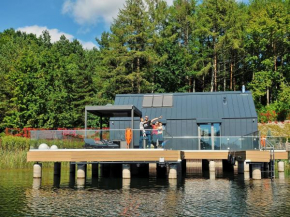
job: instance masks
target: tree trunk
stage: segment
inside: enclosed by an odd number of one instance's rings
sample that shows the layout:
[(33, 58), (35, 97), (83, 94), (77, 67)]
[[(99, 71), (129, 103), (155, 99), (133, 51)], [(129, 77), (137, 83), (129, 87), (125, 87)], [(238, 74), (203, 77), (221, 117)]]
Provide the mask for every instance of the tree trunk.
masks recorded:
[(138, 56), (137, 61), (137, 87), (138, 93), (141, 93), (140, 82), (141, 78), (140, 80), (140, 59)]
[(267, 105), (269, 105), (270, 97), (269, 88), (268, 86), (266, 90), (267, 100)]
[(224, 77), (224, 91), (226, 91), (226, 69), (225, 64), (225, 60), (223, 57), (224, 61), (223, 63)]
[(214, 68), (212, 68), (211, 82), (211, 92), (215, 91), (214, 90)]
[(215, 50), (214, 59), (214, 89), (216, 93), (217, 90), (217, 55)]
[(233, 88), (233, 64), (231, 60), (230, 67), (230, 90), (234, 89)]
[(193, 90), (192, 88), (193, 91), (191, 92), (195, 92), (195, 89), (196, 81), (194, 77), (193, 82)]
[(188, 86), (189, 84), (188, 92), (192, 92), (192, 79), (190, 76), (188, 79)]

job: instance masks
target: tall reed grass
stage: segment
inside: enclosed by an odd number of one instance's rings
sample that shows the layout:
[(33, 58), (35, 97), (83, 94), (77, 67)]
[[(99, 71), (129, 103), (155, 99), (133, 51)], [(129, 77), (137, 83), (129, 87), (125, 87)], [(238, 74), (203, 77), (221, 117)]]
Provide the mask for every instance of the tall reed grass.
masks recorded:
[[(27, 152), (32, 148), (37, 148), (41, 143), (45, 143), (49, 146), (56, 145), (60, 148), (69, 149), (82, 148), (84, 144), (83, 141), (74, 139), (68, 140), (32, 140), (27, 138), (11, 136), (4, 136), (0, 138), (0, 169), (13, 169), (28, 168), (32, 168), (33, 162), (27, 162)], [(53, 163), (46, 163), (42, 165), (45, 167), (53, 167)]]

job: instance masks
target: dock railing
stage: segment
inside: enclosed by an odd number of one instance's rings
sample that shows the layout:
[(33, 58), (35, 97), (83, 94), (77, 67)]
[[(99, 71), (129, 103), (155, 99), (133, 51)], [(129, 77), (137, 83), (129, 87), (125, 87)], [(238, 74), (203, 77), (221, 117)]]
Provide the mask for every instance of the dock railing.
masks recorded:
[[(258, 135), (244, 136), (193, 136), (189, 135), (179, 136), (173, 136), (164, 129), (162, 135), (159, 135), (153, 129), (150, 135), (145, 135), (138, 129), (132, 129), (132, 138), (133, 146), (130, 147), (139, 148), (139, 147), (152, 148), (156, 147), (171, 150), (228, 150), (232, 151), (255, 150), (259, 150), (263, 149), (264, 139), (272, 143), (275, 150), (286, 150), (287, 145), (289, 144), (287, 138), (283, 137), (268, 137), (262, 138)], [(60, 149), (73, 149), (96, 148), (114, 148), (127, 149), (128, 147), (126, 139), (126, 129), (109, 129), (101, 130), (98, 129), (94, 130), (37, 130), (31, 131), (30, 149), (38, 149), (40, 144), (46, 143), (49, 147), (55, 145)], [(151, 145), (148, 145), (151, 138)]]

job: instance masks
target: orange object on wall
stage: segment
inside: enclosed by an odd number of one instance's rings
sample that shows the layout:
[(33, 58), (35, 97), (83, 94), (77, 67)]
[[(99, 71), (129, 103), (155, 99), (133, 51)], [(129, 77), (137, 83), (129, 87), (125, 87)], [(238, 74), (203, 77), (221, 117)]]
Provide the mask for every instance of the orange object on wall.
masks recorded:
[(131, 143), (132, 139), (132, 129), (130, 128), (126, 128), (125, 133), (125, 137), (127, 144), (127, 148), (129, 148), (129, 144)]

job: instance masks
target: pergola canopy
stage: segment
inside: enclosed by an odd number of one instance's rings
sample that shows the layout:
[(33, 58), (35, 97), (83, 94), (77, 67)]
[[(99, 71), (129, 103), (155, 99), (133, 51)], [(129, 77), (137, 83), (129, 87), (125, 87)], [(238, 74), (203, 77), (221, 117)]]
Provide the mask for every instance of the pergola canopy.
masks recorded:
[(133, 117), (142, 117), (142, 112), (137, 108), (133, 105), (107, 105), (105, 106), (86, 106), (85, 108), (86, 112), (88, 112), (101, 117), (132, 117), (133, 114)]
[[(87, 114), (88, 112), (98, 116), (100, 116), (100, 127), (102, 130), (102, 117), (131, 117), (131, 129), (133, 129), (134, 116), (135, 117), (142, 117), (142, 112), (137, 108), (133, 105), (107, 105), (105, 106), (85, 106), (85, 136), (86, 138), (87, 122)], [(133, 141), (131, 141), (130, 148), (133, 148)], [(100, 139), (102, 139), (102, 133), (100, 133)], [(134, 135), (134, 130), (133, 133)]]

